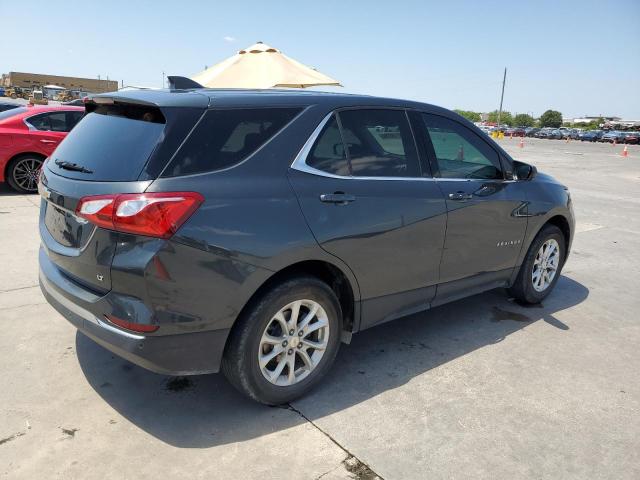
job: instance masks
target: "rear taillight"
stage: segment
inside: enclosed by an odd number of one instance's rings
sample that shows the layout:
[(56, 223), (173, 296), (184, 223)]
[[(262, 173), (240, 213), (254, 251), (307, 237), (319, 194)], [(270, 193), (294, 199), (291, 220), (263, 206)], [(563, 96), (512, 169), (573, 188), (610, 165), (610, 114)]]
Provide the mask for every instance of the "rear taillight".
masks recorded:
[(154, 193), (102, 195), (84, 197), (80, 199), (75, 214), (103, 228), (122, 232), (162, 238), (170, 238), (179, 228), (195, 211), (204, 200), (201, 194), (193, 192), (159, 192)]

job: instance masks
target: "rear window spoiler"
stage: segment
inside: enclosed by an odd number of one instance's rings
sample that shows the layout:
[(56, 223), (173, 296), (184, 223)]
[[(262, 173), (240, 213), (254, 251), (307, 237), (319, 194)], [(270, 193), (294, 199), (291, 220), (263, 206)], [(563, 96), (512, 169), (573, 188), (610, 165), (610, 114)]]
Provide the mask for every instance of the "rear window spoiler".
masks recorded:
[(178, 76), (168, 76), (169, 85), (169, 89), (173, 90), (196, 89), (205, 88), (205, 87), (191, 79), (186, 77)]
[(171, 87), (168, 91), (160, 89), (139, 89), (123, 90), (101, 94), (89, 95), (86, 101), (85, 106), (100, 104), (107, 105), (116, 103), (131, 104), (135, 104), (143, 106), (164, 107), (184, 107), (207, 108), (210, 100), (209, 96), (197, 91), (203, 87), (190, 79), (183, 77), (168, 77), (170, 82)]

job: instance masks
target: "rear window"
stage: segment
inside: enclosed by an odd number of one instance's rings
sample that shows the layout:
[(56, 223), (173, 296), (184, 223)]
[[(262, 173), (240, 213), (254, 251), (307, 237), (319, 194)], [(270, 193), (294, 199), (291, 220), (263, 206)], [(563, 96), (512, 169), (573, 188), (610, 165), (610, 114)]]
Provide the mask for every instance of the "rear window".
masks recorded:
[(168, 177), (178, 176), (213, 171), (223, 169), (239, 163), (252, 154), (268, 141), (299, 113), (300, 108), (260, 108), (256, 109), (244, 109), (212, 110), (208, 111), (161, 176)]
[[(164, 118), (158, 108), (133, 113), (112, 108), (99, 107), (95, 112), (87, 114), (73, 129), (55, 151), (48, 165), (51, 170), (62, 176), (84, 180), (107, 181), (133, 181), (137, 179), (155, 148), (161, 140), (165, 126)], [(83, 167), (86, 171), (78, 171), (61, 167), (65, 164), (75, 164), (79, 167)]]

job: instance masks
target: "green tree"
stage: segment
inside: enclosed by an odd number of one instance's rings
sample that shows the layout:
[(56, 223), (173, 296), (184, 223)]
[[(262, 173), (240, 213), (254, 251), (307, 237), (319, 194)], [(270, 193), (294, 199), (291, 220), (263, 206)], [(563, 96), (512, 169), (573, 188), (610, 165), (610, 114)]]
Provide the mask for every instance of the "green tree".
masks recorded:
[(524, 127), (530, 127), (535, 125), (535, 120), (532, 116), (527, 114), (522, 113), (516, 115), (513, 120), (515, 126)]
[[(514, 125), (514, 121), (511, 113), (507, 111), (502, 111), (500, 117), (500, 124), (505, 124), (510, 126)], [(493, 112), (488, 113), (488, 122), (498, 123), (498, 111), (494, 110)]]
[(541, 127), (548, 127), (557, 128), (562, 126), (562, 116), (561, 112), (556, 111), (552, 110), (546, 110), (540, 117), (539, 121)]
[(458, 114), (464, 117), (470, 121), (473, 122), (478, 122), (481, 120), (481, 116), (478, 112), (455, 109), (454, 111)]

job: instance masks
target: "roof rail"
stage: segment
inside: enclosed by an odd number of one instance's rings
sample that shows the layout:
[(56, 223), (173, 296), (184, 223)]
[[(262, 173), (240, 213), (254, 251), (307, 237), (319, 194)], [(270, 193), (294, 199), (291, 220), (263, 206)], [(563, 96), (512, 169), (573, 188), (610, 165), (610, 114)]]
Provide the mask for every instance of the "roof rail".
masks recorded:
[(203, 86), (187, 77), (177, 76), (168, 76), (170, 90), (187, 89), (204, 88)]

